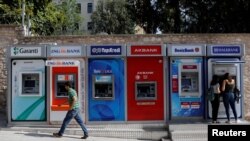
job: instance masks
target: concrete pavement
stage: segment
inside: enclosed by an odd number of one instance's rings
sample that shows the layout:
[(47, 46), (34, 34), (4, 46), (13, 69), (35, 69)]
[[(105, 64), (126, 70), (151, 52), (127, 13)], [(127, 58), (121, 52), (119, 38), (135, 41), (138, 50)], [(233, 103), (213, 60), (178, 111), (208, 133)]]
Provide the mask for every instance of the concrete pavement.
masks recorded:
[[(149, 124), (145, 125), (139, 124), (105, 124), (103, 125), (95, 124), (93, 125), (87, 125), (89, 132), (89, 138), (86, 140), (95, 141), (134, 141), (138, 140), (142, 141), (157, 140), (166, 140), (163, 138), (167, 137), (168, 133), (166, 128), (164, 124)], [(59, 126), (47, 125), (38, 125), (26, 124), (26, 126), (17, 124), (16, 126), (7, 125), (7, 120), (4, 113), (0, 113), (0, 140), (3, 141), (18, 141), (22, 140), (27, 141), (36, 141), (44, 140), (48, 141), (59, 140), (65, 141), (70, 140), (84, 140), (80, 139), (82, 132), (80, 127), (72, 127), (66, 129), (64, 137), (60, 138), (56, 138), (52, 136), (52, 132), (56, 132), (59, 130)]]
[[(5, 128), (0, 128), (0, 140), (3, 141), (60, 141), (76, 141), (83, 140), (85, 139), (81, 139), (80, 140), (81, 136), (73, 135), (65, 135), (62, 137), (61, 138), (53, 137), (52, 134), (48, 133), (41, 133), (39, 132), (35, 133), (31, 132), (13, 131), (7, 131), (3, 129)], [(139, 141), (135, 139), (127, 139), (115, 138), (97, 137), (90, 137), (84, 140), (89, 141)], [(141, 139), (140, 141), (142, 141)], [(146, 141), (145, 139), (144, 141)]]

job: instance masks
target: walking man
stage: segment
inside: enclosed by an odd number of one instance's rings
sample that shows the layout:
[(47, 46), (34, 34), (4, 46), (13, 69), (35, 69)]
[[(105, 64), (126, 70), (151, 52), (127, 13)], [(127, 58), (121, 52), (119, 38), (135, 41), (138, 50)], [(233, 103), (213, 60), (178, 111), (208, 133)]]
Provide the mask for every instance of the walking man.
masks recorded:
[(68, 98), (69, 106), (70, 107), (64, 119), (60, 129), (58, 133), (53, 133), (53, 136), (58, 137), (62, 137), (67, 126), (73, 118), (75, 119), (82, 129), (84, 134), (82, 138), (81, 136), (81, 139), (86, 139), (88, 136), (88, 132), (86, 128), (83, 123), (83, 121), (80, 115), (79, 104), (76, 91), (72, 88), (70, 82), (66, 82), (64, 85), (66, 90), (67, 90), (68, 94)]

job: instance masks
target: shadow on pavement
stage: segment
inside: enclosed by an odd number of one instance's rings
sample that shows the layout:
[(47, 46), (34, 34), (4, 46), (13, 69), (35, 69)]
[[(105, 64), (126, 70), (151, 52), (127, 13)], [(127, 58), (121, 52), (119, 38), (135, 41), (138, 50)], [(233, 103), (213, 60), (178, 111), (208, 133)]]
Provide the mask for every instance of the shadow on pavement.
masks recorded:
[(40, 137), (44, 137), (59, 138), (66, 138), (79, 139), (80, 137), (73, 136), (67, 135), (62, 136), (64, 137), (55, 137), (51, 134), (45, 133), (15, 133), (18, 134), (23, 134), (27, 136)]

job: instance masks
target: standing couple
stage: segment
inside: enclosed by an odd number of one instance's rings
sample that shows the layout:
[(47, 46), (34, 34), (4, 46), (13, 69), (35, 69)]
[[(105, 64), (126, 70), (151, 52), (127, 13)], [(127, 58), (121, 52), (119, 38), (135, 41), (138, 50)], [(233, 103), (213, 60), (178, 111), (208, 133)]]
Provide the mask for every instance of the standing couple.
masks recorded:
[(223, 98), (223, 101), (226, 113), (227, 119), (226, 123), (230, 123), (230, 113), (229, 104), (233, 112), (235, 120), (236, 123), (237, 121), (237, 113), (235, 105), (234, 90), (236, 86), (236, 85), (235, 81), (229, 73), (225, 73), (221, 84), (219, 78), (217, 75), (213, 75), (213, 76), (212, 80), (210, 84), (213, 89), (214, 93), (214, 97), (215, 96), (213, 101), (211, 101), (212, 107), (212, 123), (219, 123), (219, 121), (217, 121), (218, 114), (220, 102), (220, 96), (224, 97)]

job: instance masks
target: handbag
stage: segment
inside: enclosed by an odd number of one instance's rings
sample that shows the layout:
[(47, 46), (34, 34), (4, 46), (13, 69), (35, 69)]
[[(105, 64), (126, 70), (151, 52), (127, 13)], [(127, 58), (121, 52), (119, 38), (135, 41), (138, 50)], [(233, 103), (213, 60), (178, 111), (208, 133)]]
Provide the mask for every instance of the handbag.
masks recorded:
[(213, 101), (215, 97), (214, 94), (213, 87), (212, 86), (208, 88), (207, 93), (207, 98), (209, 101)]
[(239, 103), (239, 101), (241, 97), (241, 95), (240, 91), (236, 86), (234, 89), (234, 98), (237, 103)]

